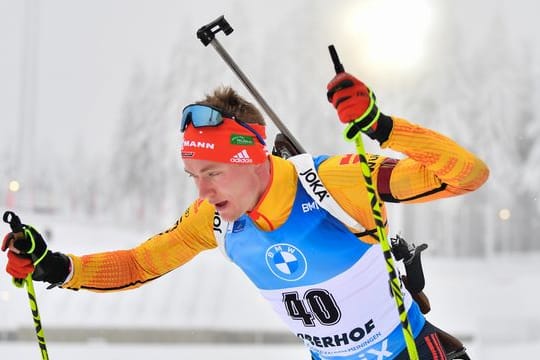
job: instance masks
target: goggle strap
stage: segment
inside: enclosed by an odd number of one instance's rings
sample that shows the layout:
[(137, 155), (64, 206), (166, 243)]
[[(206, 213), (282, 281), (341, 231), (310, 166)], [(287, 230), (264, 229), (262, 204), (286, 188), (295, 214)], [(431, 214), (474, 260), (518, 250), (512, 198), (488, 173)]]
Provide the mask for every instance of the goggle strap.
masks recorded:
[(234, 120), (240, 125), (245, 128), (247, 129), (255, 135), (258, 140), (262, 145), (266, 145), (265, 141), (264, 140), (260, 134), (252, 127), (249, 124), (239, 120), (235, 119), (232, 120)]

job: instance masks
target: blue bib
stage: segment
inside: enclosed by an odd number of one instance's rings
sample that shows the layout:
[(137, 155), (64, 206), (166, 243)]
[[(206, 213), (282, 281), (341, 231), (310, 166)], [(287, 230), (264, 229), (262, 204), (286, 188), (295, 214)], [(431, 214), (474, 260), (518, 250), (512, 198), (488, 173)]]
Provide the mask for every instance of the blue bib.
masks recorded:
[[(289, 218), (279, 229), (271, 231), (261, 231), (246, 214), (241, 217), (228, 227), (223, 246), (228, 257), (242, 269), (291, 330), (306, 343), (315, 359), (377, 359), (376, 354), (386, 353), (385, 359), (392, 359), (405, 348), (399, 317), (389, 286), (385, 261), (379, 244), (372, 245), (362, 242), (341, 222), (316, 203), (298, 181), (297, 191)], [(404, 290), (404, 302), (408, 317), (415, 337), (426, 321), (408, 293)]]

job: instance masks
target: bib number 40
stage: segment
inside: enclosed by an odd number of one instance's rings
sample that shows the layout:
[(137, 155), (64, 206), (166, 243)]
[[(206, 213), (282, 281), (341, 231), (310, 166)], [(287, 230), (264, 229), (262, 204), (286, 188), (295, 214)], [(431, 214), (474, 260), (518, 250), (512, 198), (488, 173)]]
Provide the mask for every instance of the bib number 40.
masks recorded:
[(305, 326), (315, 326), (315, 319), (322, 325), (328, 326), (336, 324), (341, 319), (341, 312), (333, 296), (327, 290), (321, 289), (310, 289), (304, 293), (303, 298), (300, 298), (298, 292), (293, 292), (283, 293), (283, 302), (286, 308), (288, 314), (292, 319), (301, 320)]

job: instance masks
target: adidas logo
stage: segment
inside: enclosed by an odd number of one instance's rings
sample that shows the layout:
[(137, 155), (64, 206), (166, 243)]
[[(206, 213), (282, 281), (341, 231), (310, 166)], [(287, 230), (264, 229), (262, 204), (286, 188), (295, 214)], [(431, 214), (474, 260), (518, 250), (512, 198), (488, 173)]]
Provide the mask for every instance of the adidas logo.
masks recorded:
[(251, 163), (253, 162), (245, 148), (243, 150), (234, 155), (230, 160), (231, 162), (236, 163), (242, 163), (246, 164), (247, 163)]

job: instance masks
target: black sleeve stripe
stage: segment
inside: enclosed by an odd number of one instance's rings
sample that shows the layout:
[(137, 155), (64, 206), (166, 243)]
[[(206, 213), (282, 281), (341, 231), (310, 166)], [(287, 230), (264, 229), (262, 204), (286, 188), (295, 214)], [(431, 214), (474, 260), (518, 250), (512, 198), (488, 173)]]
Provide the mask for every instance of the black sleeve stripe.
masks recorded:
[[(99, 291), (118, 291), (130, 288), (131, 287), (138, 285), (142, 285), (146, 283), (154, 280), (164, 275), (161, 275), (156, 277), (142, 281), (139, 280), (131, 283), (116, 287), (104, 288), (93, 287), (87, 286), (81, 286), (80, 289)], [(67, 288), (73, 290), (79, 290), (77, 289)]]
[(442, 183), (440, 187), (408, 198), (400, 199), (395, 198), (390, 194), (379, 194), (382, 200), (385, 202), (399, 203), (400, 202), (414, 200), (434, 194), (445, 190), (447, 186), (447, 184), (446, 183)]
[[(377, 229), (376, 228), (374, 229), (368, 230), (358, 233), (352, 233), (358, 238), (360, 238), (366, 236), (370, 236), (374, 239), (378, 241), (377, 233)], [(387, 224), (387, 222), (386, 221), (384, 224), (385, 228)]]

